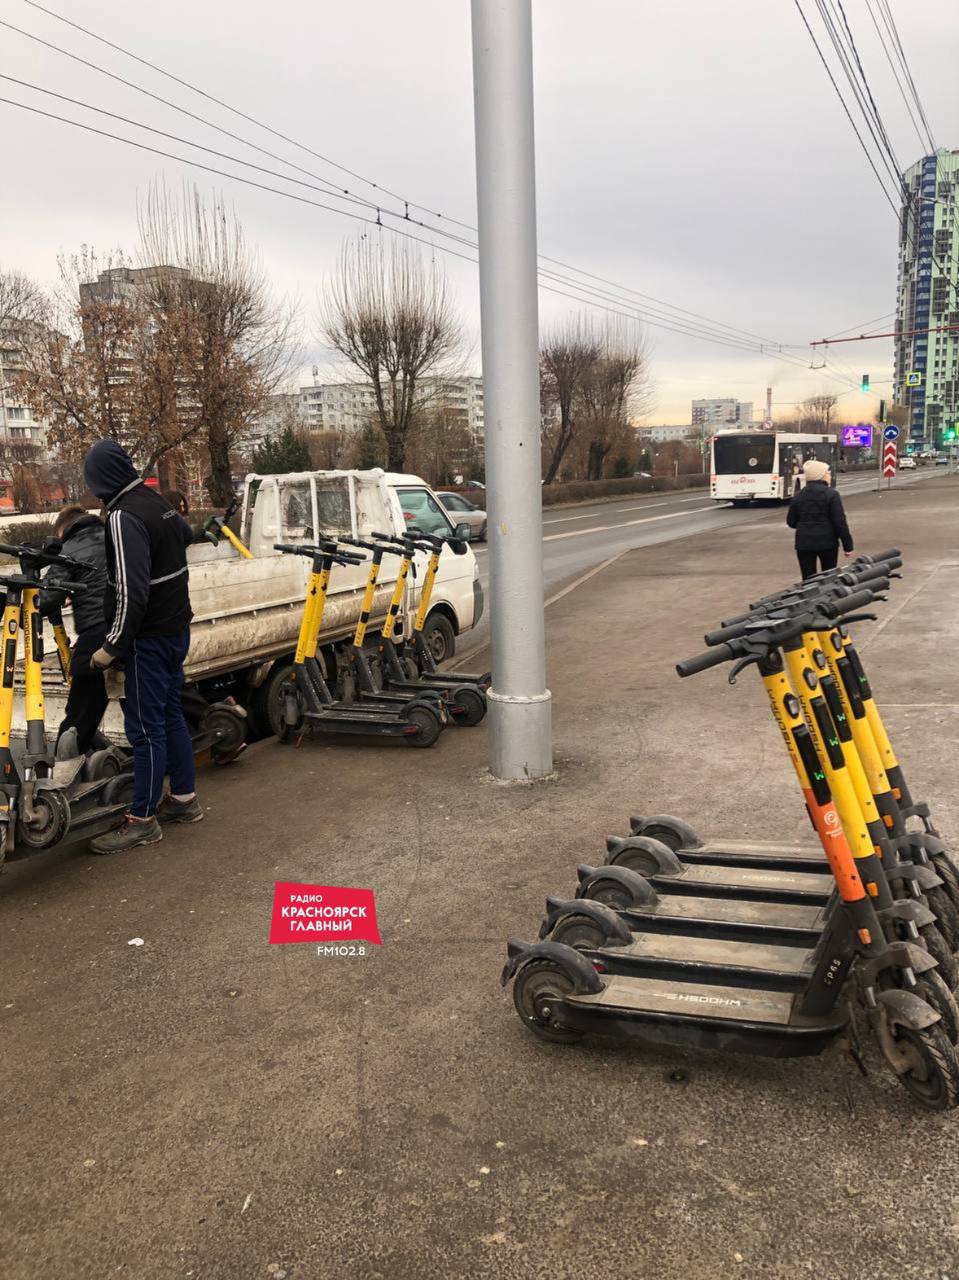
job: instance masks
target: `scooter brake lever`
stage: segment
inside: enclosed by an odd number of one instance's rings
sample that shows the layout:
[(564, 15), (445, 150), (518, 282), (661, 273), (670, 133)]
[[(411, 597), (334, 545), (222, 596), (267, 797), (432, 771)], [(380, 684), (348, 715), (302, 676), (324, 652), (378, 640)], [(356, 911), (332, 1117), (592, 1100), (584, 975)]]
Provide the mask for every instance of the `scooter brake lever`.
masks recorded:
[[(842, 616), (841, 622), (844, 627), (847, 624), (862, 621), (877, 621), (878, 615), (871, 613), (855, 613), (853, 614)], [(831, 628), (837, 625), (835, 622), (830, 622), (829, 627)], [(885, 597), (876, 597), (876, 598), (884, 601)]]
[(728, 677), (728, 682), (731, 686), (735, 684), (738, 676), (750, 665), (759, 662), (760, 658), (759, 654), (750, 654), (738, 660), (732, 668)]

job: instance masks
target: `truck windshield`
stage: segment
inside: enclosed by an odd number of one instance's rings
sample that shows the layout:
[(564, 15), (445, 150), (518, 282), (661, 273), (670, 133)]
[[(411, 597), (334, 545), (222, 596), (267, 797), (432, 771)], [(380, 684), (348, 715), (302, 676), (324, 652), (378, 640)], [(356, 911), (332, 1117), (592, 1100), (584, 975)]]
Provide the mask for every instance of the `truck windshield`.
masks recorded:
[(775, 443), (773, 435), (745, 435), (717, 436), (714, 441), (714, 472), (718, 475), (772, 474)]

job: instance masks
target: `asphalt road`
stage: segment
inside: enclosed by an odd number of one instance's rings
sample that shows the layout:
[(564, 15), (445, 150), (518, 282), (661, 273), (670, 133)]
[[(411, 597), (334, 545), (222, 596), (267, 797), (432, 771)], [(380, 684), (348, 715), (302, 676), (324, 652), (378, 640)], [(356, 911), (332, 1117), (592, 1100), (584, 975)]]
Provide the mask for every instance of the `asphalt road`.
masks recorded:
[[(725, 530), (765, 522), (773, 526), (784, 526), (784, 507), (772, 505), (745, 509), (712, 502), (705, 491), (631, 495), (617, 501), (581, 504), (543, 509), (544, 593), (547, 598), (561, 586), (613, 556), (630, 549), (658, 544), (713, 530)], [(465, 653), (488, 641), (490, 625), (489, 550), (487, 545), (474, 545), (487, 607), (478, 627), (462, 640), (458, 648)], [(875, 492), (877, 476), (871, 473), (840, 479), (840, 492), (847, 497)], [(930, 476), (928, 468), (896, 477), (896, 488)], [(783, 528), (782, 538), (790, 536)]]

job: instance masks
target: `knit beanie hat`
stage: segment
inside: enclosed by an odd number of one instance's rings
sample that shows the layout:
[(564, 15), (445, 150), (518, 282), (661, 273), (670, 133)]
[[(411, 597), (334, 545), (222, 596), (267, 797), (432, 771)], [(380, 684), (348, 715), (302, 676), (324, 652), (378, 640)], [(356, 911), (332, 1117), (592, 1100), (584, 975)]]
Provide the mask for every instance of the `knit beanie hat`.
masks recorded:
[(804, 463), (803, 470), (803, 475), (806, 482), (817, 481), (824, 481), (829, 471), (829, 464), (820, 460), (810, 459)]

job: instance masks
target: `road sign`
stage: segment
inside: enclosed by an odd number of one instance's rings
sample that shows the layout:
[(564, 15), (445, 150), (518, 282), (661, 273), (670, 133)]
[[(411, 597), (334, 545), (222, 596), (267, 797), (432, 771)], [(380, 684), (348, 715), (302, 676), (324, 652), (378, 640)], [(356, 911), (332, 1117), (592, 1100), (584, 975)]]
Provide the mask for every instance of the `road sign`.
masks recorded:
[(882, 473), (884, 478), (891, 479), (896, 475), (897, 467), (897, 446), (895, 442), (890, 440), (884, 444), (883, 455)]
[(886, 441), (894, 441), (898, 439), (901, 430), (896, 426), (891, 424), (885, 426), (883, 430), (883, 436)]
[(906, 377), (905, 382), (907, 387), (917, 387), (922, 385), (922, 375), (921, 371), (911, 371), (906, 373)]

